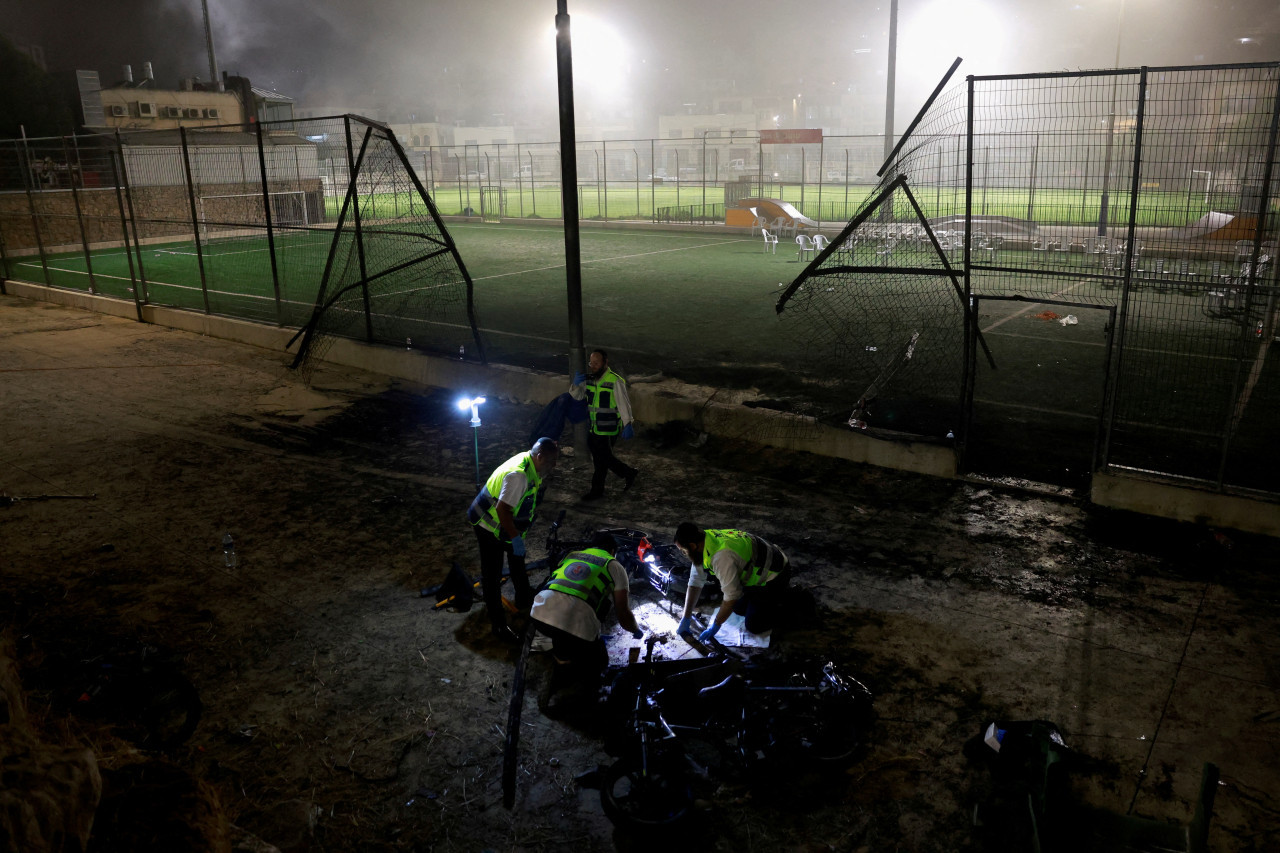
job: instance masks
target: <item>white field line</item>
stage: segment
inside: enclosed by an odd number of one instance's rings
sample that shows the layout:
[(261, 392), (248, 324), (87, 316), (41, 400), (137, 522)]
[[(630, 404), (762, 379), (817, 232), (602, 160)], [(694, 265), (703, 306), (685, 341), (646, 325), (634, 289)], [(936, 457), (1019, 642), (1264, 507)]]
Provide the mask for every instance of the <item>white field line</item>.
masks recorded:
[[(988, 332), (1026, 313), (1043, 304), (1039, 303), (1031, 302), (1021, 309), (993, 323), (981, 331), (984, 333)], [(1079, 281), (1051, 295), (1050, 298), (1062, 296), (1085, 284), (1083, 281)]]
[[(598, 264), (663, 254), (687, 251), (709, 247), (750, 241), (738, 239), (736, 240), (724, 240), (682, 247), (606, 257), (581, 261), (582, 264)], [(490, 280), (535, 272), (540, 272), (565, 268), (566, 264), (562, 263), (539, 268), (533, 268), (501, 274), (473, 278), (473, 281)]]

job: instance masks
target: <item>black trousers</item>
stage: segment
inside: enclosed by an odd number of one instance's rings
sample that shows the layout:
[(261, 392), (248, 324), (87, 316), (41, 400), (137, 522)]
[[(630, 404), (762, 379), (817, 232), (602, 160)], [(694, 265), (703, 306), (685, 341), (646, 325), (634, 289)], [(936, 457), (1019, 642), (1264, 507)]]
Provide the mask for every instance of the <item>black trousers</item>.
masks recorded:
[(760, 634), (770, 630), (778, 624), (791, 576), (789, 563), (774, 579), (763, 585), (746, 587), (742, 598), (735, 603), (733, 612), (744, 617), (746, 631), (755, 634)]
[(479, 547), (483, 598), (493, 627), (504, 627), (507, 623), (501, 600), (501, 582), (504, 558), (509, 568), (509, 572), (516, 595), (516, 605), (522, 608), (527, 607), (532, 603), (533, 594), (526, 570), (525, 557), (513, 554), (510, 543), (505, 542), (483, 527), (473, 526)]
[(608, 652), (602, 636), (592, 641), (585, 640), (558, 628), (534, 619), (537, 630), (552, 639), (553, 654), (559, 660), (569, 665), (569, 670), (575, 678), (599, 678), (608, 666)]
[(636, 470), (619, 460), (612, 454), (618, 435), (599, 435), (589, 431), (587, 441), (594, 467), (591, 489), (592, 494), (603, 494), (605, 481), (609, 470), (623, 478), (631, 475)]

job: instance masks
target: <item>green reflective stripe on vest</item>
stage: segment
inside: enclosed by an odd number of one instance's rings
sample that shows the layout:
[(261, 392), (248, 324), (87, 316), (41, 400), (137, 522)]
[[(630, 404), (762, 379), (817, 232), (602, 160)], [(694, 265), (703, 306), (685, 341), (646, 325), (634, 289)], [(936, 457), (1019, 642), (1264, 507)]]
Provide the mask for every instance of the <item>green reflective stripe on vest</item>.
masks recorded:
[(531, 527), (536, 511), (536, 503), (541, 491), (542, 481), (537, 472), (530, 452), (524, 452), (507, 460), (493, 472), (468, 509), (468, 520), (474, 525), (482, 526), (502, 538), (501, 527), (496, 508), (506, 474), (519, 470), (526, 474), (526, 490), (512, 511), (517, 528), (523, 531)]
[(744, 566), (740, 576), (745, 587), (766, 584), (770, 572), (767, 566), (769, 553), (769, 549), (761, 539), (746, 532), (735, 530), (705, 530), (705, 536), (703, 562), (704, 570), (711, 572), (712, 557), (721, 550), (729, 549), (741, 558)]
[(614, 558), (604, 549), (589, 548), (584, 550), (571, 553), (566, 557), (552, 574), (547, 585), (551, 589), (584, 600), (596, 614), (601, 619), (611, 600), (614, 587), (612, 575), (608, 570), (608, 563)]
[(614, 435), (619, 433), (621, 428), (614, 390), (615, 386), (624, 381), (611, 370), (607, 369), (598, 380), (589, 380), (585, 386), (589, 414), (592, 432), (599, 435)]

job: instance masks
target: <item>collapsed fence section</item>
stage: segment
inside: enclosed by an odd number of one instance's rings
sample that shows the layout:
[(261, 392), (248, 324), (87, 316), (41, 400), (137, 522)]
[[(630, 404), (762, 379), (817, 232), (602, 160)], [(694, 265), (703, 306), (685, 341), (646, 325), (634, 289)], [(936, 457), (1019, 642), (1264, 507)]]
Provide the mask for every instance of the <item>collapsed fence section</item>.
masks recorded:
[(338, 325), (353, 337), (449, 354), (468, 346), (478, 357), (483, 355), (474, 321), (469, 278), (437, 213), (389, 129), (353, 116), (258, 124), (251, 133), (235, 126), (21, 141), (0, 148), (0, 257), (4, 276), (154, 304), (324, 332), (351, 306), (318, 320), (327, 299), (357, 284), (362, 294), (359, 323)]
[(839, 377), (858, 428), (956, 441), (968, 471), (985, 472), (1016, 449), (1031, 458), (1072, 450), (1072, 485), (1093, 470), (1137, 470), (1227, 489), (1276, 493), (1280, 451), (1269, 436), (1280, 410), (1280, 368), (1273, 353), (1280, 331), (1276, 260), (1280, 197), (1276, 139), (1280, 121), (1280, 64), (1261, 64), (968, 78), (967, 84), (939, 93), (885, 168), (880, 184), (841, 233), (788, 288), (777, 307), (796, 335), (812, 342), (813, 360)]

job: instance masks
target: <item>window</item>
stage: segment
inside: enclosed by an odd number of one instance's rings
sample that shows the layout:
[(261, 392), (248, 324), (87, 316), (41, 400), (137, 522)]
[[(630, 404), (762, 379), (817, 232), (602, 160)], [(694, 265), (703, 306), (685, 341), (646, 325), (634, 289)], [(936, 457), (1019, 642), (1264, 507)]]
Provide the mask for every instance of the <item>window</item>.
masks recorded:
[(291, 103), (266, 101), (262, 104), (262, 120), (266, 122), (283, 121), (293, 120), (293, 106)]

